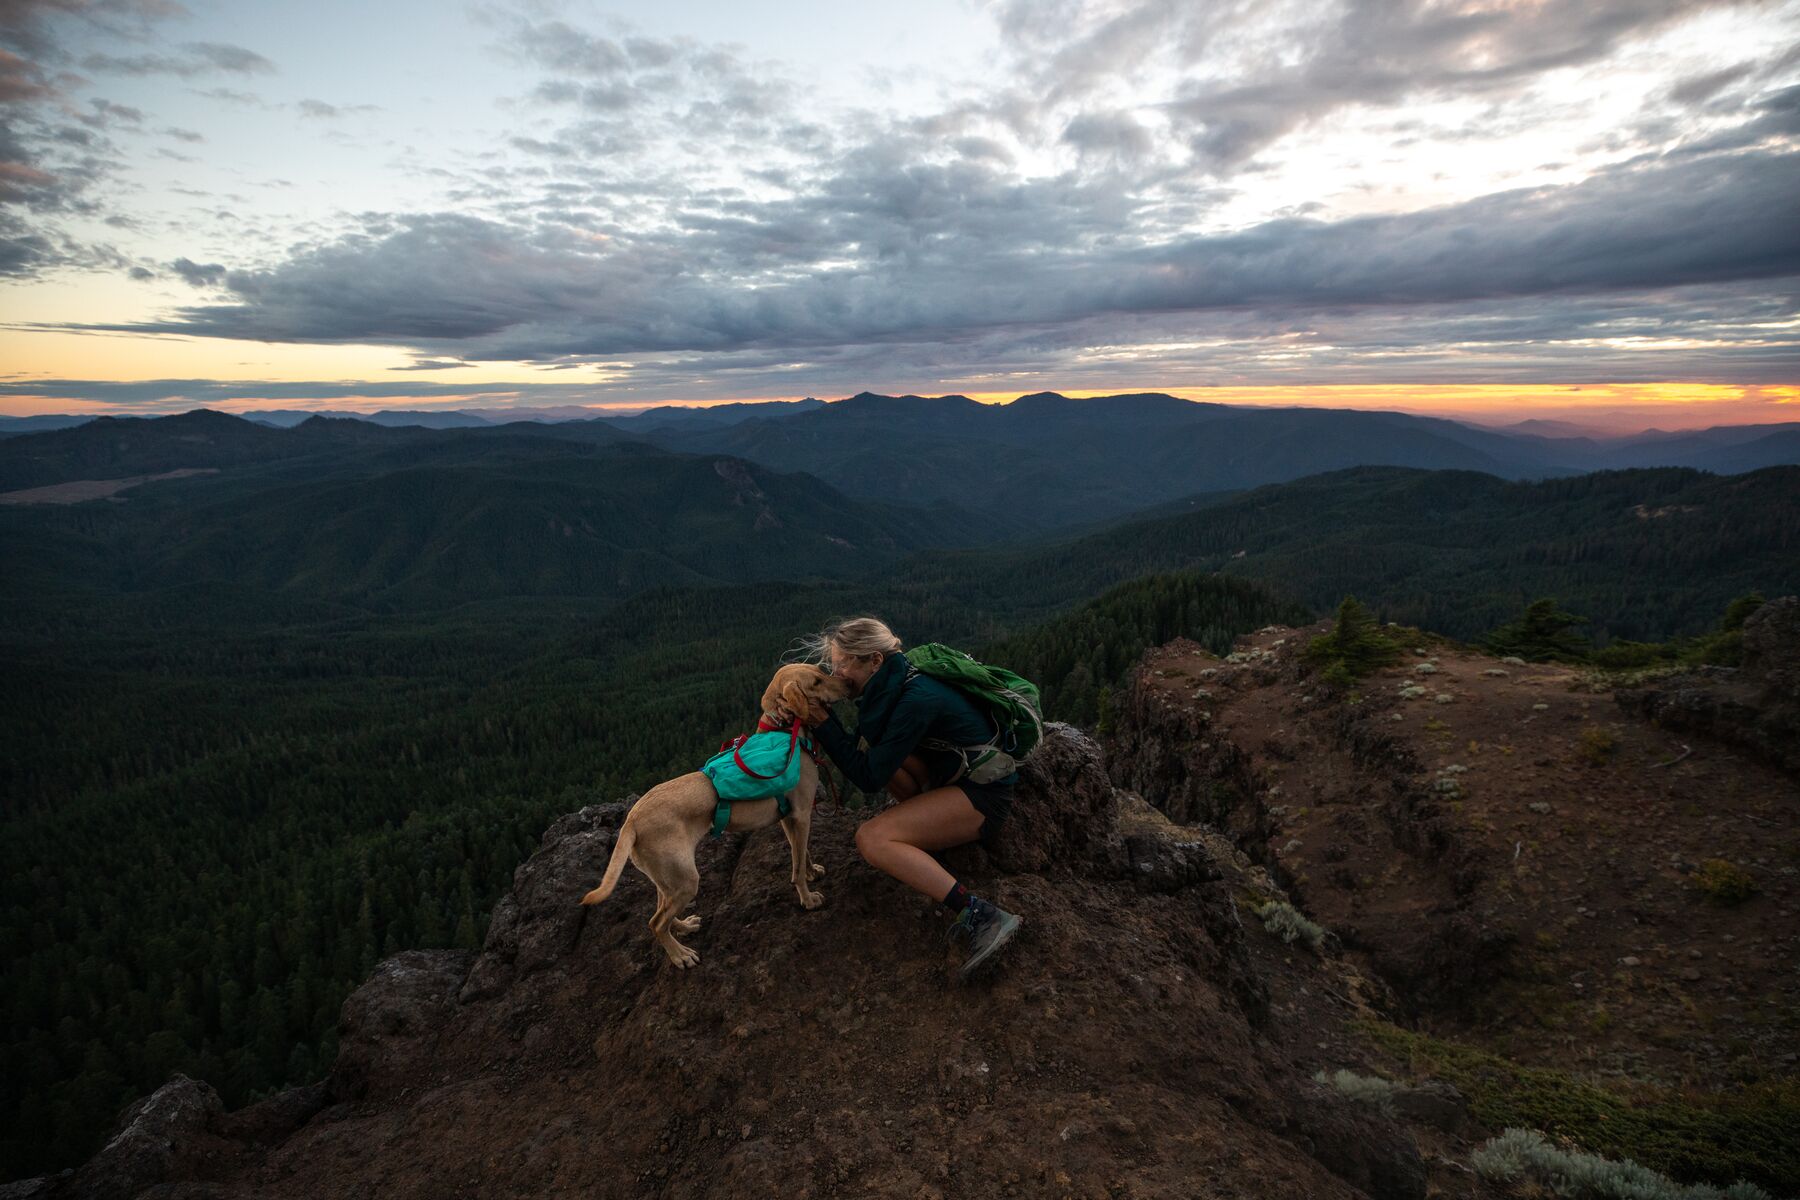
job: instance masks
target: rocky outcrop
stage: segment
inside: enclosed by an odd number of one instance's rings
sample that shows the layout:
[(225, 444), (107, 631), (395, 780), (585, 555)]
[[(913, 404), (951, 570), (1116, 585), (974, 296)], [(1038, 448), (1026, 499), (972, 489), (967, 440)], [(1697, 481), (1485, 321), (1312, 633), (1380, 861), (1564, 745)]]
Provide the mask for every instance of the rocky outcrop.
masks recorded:
[(995, 866), (1008, 873), (1041, 873), (1052, 868), (1103, 870), (1118, 863), (1116, 792), (1097, 744), (1073, 726), (1050, 721), (1041, 746), (1019, 767), (1021, 801), (1001, 830), (995, 849)]
[(327, 1103), (328, 1086), (323, 1082), (287, 1091), (232, 1113), (225, 1113), (218, 1093), (208, 1083), (177, 1073), (162, 1088), (126, 1107), (104, 1148), (82, 1167), (56, 1176), (0, 1186), (0, 1199), (78, 1197), (82, 1200), (135, 1200), (139, 1197), (186, 1198), (239, 1195), (223, 1182), (318, 1113)]
[[(1572, 1035), (1592, 1068), (1638, 1080), (1722, 1087), (1740, 1081), (1742, 1058), (1789, 1064), (1800, 1049), (1794, 1030), (1768, 1022), (1758, 1005), (1793, 999), (1798, 987), (1782, 964), (1800, 950), (1791, 914), (1800, 906), (1800, 875), (1779, 851), (1800, 835), (1800, 790), (1773, 762), (1796, 675), (1793, 599), (1765, 603), (1744, 625), (1745, 666), (1736, 672), (1706, 672), (1709, 711), (1721, 715), (1731, 687), (1743, 706), (1736, 739), (1671, 736), (1665, 724), (1635, 719), (1642, 694), (1686, 695), (1678, 681), (1609, 693), (1601, 680), (1570, 666), (1499, 658), (1419, 630), (1399, 630), (1400, 658), (1343, 687), (1326, 683), (1303, 650), (1332, 623), (1255, 630), (1222, 656), (1184, 639), (1147, 651), (1118, 700), (1104, 755), (1114, 781), (1204, 837), (1218, 836), (1268, 874), (1304, 917), (1339, 939), (1349, 959), (1389, 986), (1369, 1001), (1400, 1017), (1430, 1017), (1432, 1030), (1501, 1045), (1508, 1056), (1555, 1068), (1567, 1064)], [(1716, 889), (1717, 878), (1740, 881), (1730, 894)], [(1741, 754), (1753, 737), (1766, 753)]]
[(1800, 777), (1800, 597), (1784, 596), (1764, 603), (1743, 622), (1743, 661), (1740, 667), (1707, 666), (1660, 676), (1638, 686), (1619, 689), (1614, 696), (1621, 709), (1651, 720), (1663, 728), (1712, 739), (1744, 750), (1796, 777)]
[(816, 812), (812, 856), (827, 868), (824, 908), (802, 911), (787, 880), (787, 846), (778, 828), (702, 840), (697, 968), (675, 972), (646, 935), (654, 889), (633, 869), (604, 905), (577, 904), (602, 873), (626, 804), (594, 805), (557, 820), (496, 908), (481, 952), (408, 951), (384, 961), (342, 1008), (339, 1058), (327, 1080), (228, 1115), (205, 1084), (179, 1078), (128, 1114), (120, 1137), (78, 1175), (33, 1182), (41, 1194), (319, 1200), (319, 1196), (912, 1196), (958, 1197), (1249, 1194), (1270, 1197), (1423, 1197), (1429, 1172), (1405, 1127), (1312, 1082), (1313, 1071), (1344, 1060), (1345, 1018), (1365, 1011), (1348, 963), (1287, 944), (1241, 914), (1239, 898), (1270, 898), (1272, 883), (1239, 854), (1176, 829), (1110, 780), (1100, 747), (1076, 729), (1056, 725), (1022, 774), (1010, 826), (991, 856), (973, 846), (948, 854), (969, 887), (1024, 915), (1023, 930), (989, 972), (960, 985), (941, 909), (864, 864), (853, 849), (858, 814), (828, 807)]
[(338, 1055), (330, 1079), (331, 1095), (340, 1100), (378, 1099), (399, 1090), (433, 1062), (439, 1037), (475, 958), (472, 952), (453, 950), (414, 950), (402, 952), (378, 963), (370, 979), (348, 997), (340, 1010)]
[[(1321, 690), (1290, 650), (1320, 630), (1289, 631), (1272, 628), (1261, 632), (1274, 649), (1253, 644), (1221, 659), (1189, 639), (1176, 639), (1146, 657), (1129, 678), (1105, 755), (1116, 783), (1149, 798), (1173, 820), (1217, 828), (1352, 947), (1367, 953), (1376, 969), (1413, 1008), (1450, 1007), (1479, 992), (1503, 970), (1512, 936), (1470, 910), (1482, 869), (1442, 812), (1442, 796), (1416, 777), (1421, 766), (1409, 747), (1353, 708), (1320, 704), (1302, 723), (1277, 719), (1263, 706), (1267, 698)], [(1344, 760), (1344, 769), (1326, 773), (1344, 793), (1332, 797), (1331, 871), (1302, 877), (1280, 850), (1293, 839), (1291, 813), (1320, 799), (1293, 779), (1277, 777), (1291, 764), (1318, 758), (1310, 748), (1322, 741)], [(1351, 902), (1356, 886), (1352, 847), (1368, 862), (1404, 859), (1424, 898), (1385, 914)]]

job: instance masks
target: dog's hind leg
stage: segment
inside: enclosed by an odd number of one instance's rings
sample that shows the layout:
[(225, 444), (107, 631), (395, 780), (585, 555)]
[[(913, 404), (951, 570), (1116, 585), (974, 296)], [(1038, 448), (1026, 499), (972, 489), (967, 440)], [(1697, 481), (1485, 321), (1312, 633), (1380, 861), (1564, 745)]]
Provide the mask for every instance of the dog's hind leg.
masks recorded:
[(671, 928), (679, 928), (681, 932), (692, 932), (676, 919), (676, 915), (691, 903), (698, 891), (699, 873), (690, 854), (682, 859), (669, 858), (658, 864), (658, 873), (666, 882), (668, 888), (651, 920), (652, 935), (663, 948), (674, 966), (682, 969), (699, 962), (699, 953), (675, 940)]

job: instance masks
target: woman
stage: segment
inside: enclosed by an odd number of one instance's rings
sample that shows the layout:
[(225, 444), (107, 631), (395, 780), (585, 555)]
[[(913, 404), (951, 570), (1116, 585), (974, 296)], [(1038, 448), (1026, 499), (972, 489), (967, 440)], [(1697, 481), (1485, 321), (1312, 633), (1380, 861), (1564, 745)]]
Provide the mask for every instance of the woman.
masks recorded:
[(1021, 918), (968, 892), (930, 853), (978, 840), (989, 847), (1009, 810), (1018, 770), (985, 785), (957, 779), (965, 764), (956, 752), (919, 744), (927, 738), (965, 747), (988, 743), (996, 733), (992, 721), (961, 690), (920, 672), (910, 679), (900, 640), (880, 619), (864, 616), (836, 622), (805, 641), (810, 659), (848, 682), (859, 713), (857, 733), (866, 745), (864, 750), (832, 713), (814, 728), (816, 739), (847, 778), (866, 794), (887, 790), (897, 802), (858, 826), (855, 845), (867, 862), (957, 914), (949, 932), (969, 939), (969, 954), (960, 971), (964, 977), (1013, 937)]

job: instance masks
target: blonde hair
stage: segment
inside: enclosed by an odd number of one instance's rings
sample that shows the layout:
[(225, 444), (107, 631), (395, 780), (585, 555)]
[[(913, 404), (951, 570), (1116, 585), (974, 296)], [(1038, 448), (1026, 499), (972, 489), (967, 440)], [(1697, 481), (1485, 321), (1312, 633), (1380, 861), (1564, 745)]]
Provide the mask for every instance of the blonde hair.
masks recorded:
[(796, 661), (805, 662), (830, 670), (831, 650), (834, 644), (840, 652), (863, 659), (877, 653), (890, 654), (903, 649), (902, 641), (886, 623), (871, 615), (833, 619), (819, 633), (804, 635), (800, 638)]

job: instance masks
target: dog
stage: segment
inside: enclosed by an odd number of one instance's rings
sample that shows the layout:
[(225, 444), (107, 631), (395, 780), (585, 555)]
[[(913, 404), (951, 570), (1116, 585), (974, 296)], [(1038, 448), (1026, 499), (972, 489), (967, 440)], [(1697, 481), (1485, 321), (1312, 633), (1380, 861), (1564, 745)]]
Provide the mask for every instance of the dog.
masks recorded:
[[(624, 819), (601, 884), (581, 898), (582, 905), (599, 904), (612, 894), (628, 860), (655, 883), (659, 900), (649, 923), (653, 939), (661, 945), (674, 967), (684, 969), (699, 962), (699, 953), (677, 941), (673, 933), (692, 934), (701, 925), (700, 915), (677, 916), (697, 895), (699, 878), (694, 855), (699, 842), (712, 828), (718, 796), (708, 775), (697, 770), (657, 784), (638, 799)], [(761, 704), (766, 724), (790, 727), (797, 716), (810, 727), (828, 716), (827, 704), (849, 697), (849, 683), (808, 664), (787, 664), (778, 669), (763, 693)], [(826, 874), (823, 867), (810, 861), (807, 844), (819, 769), (809, 754), (797, 745), (793, 752), (802, 756), (799, 784), (787, 794), (790, 812), (779, 819), (791, 849), (791, 878), (803, 909), (818, 909), (824, 897), (808, 885)], [(727, 830), (744, 831), (767, 827), (779, 818), (778, 800), (774, 798), (733, 802)]]

